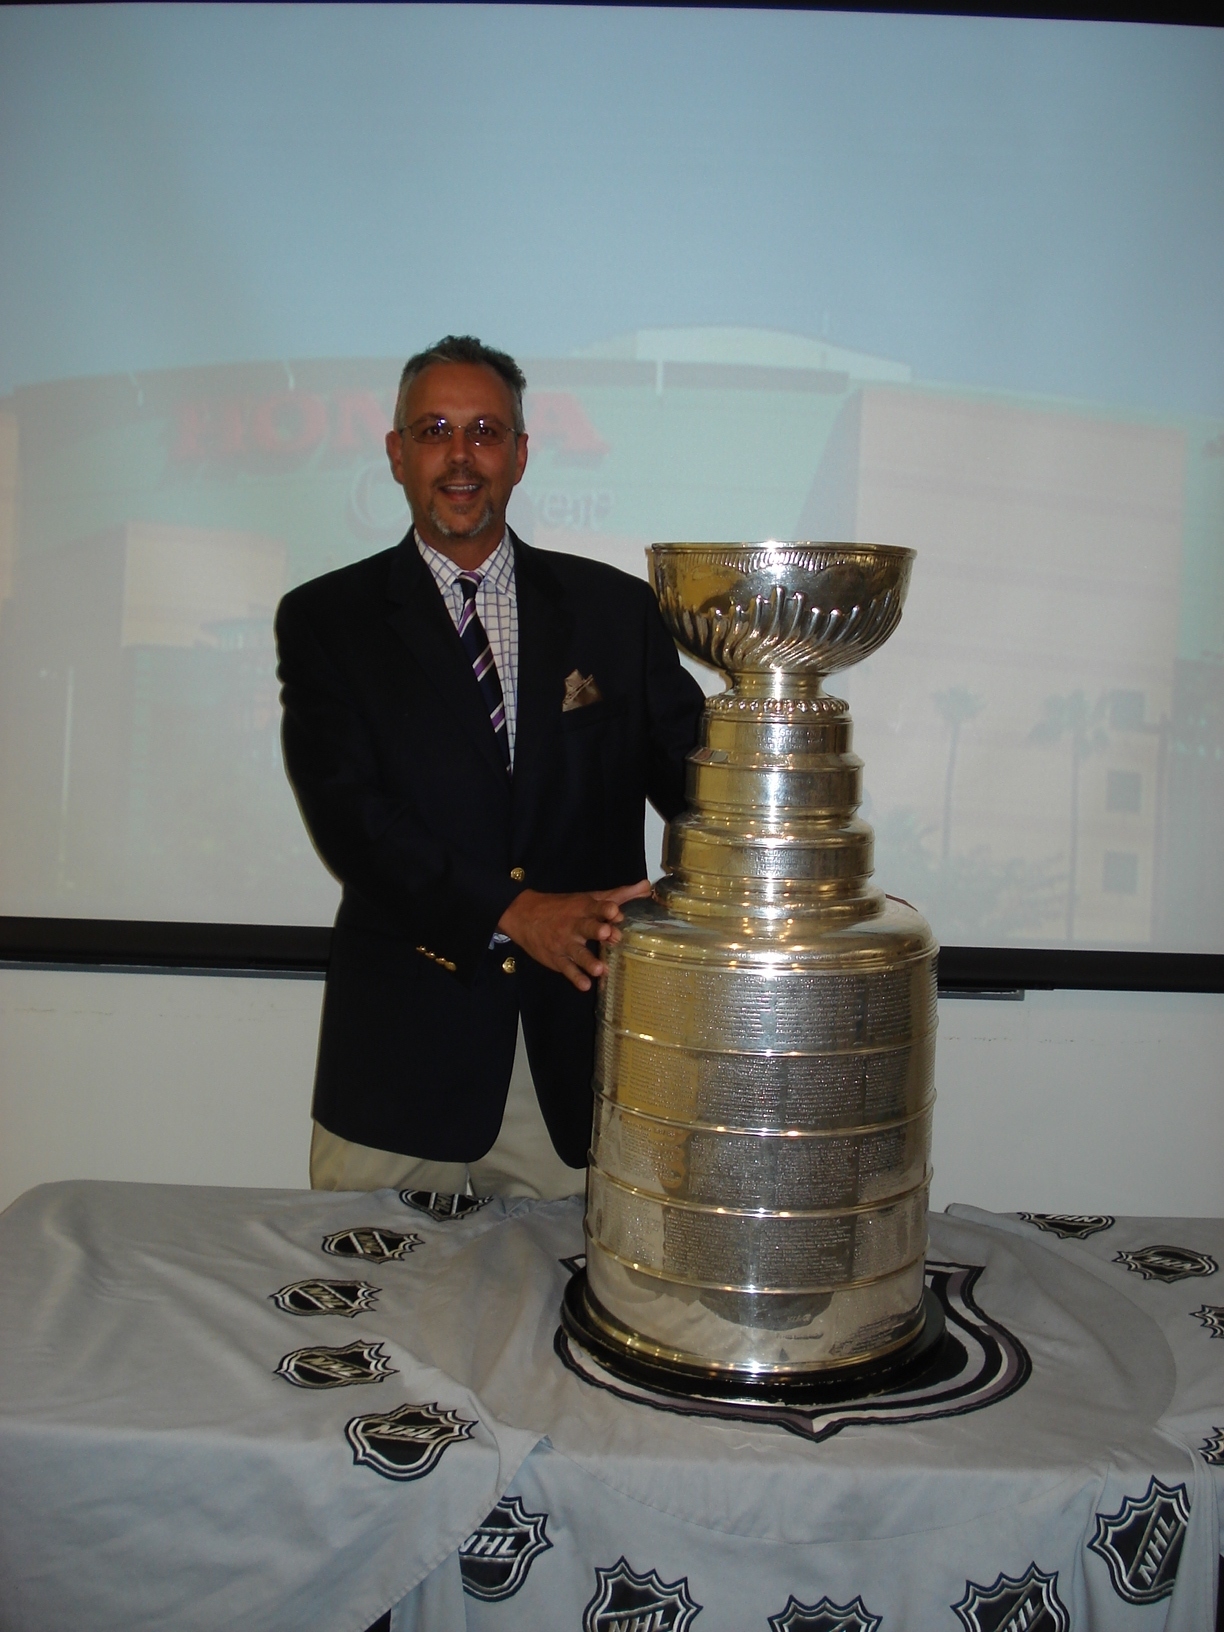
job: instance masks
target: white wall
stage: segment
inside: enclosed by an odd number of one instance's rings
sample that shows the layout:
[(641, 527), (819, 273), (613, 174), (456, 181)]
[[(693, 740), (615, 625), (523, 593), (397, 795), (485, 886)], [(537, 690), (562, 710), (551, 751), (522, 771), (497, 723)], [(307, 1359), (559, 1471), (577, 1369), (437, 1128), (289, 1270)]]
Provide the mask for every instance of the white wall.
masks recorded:
[(0, 1206), (38, 1182), (72, 1176), (205, 1184), (298, 1187), (308, 1186), (309, 1106), (322, 987), (318, 980), (4, 970), (0, 972)]
[(1185, 1216), (1224, 1216), (1224, 994), (1031, 991), (1021, 1003), (949, 998), (940, 1001), (936, 1075), (939, 1095), (933, 1135), (933, 1203), (938, 1209), (959, 1200), (991, 1209)]
[[(309, 1101), (322, 987), (320, 981), (10, 970), (0, 970), (0, 1207), (39, 1181), (85, 1177), (222, 1185), (303, 1186), (308, 1183)], [(992, 1209), (1190, 1215), (1224, 1215), (1224, 995), (1031, 992), (1023, 1003), (946, 999), (940, 1005), (933, 1205), (959, 1200)]]

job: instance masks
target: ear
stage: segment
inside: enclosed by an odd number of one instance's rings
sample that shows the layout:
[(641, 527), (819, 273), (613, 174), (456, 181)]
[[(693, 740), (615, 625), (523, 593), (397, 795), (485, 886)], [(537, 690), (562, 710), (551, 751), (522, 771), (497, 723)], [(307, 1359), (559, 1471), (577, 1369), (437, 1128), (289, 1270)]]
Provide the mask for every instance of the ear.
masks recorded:
[(403, 440), (402, 433), (393, 429), (387, 433), (385, 440), (385, 447), (394, 478), (399, 485), (403, 486)]
[(518, 484), (521, 480), (527, 464), (528, 454), (528, 436), (525, 431), (516, 435), (516, 464), (514, 480), (514, 485)]

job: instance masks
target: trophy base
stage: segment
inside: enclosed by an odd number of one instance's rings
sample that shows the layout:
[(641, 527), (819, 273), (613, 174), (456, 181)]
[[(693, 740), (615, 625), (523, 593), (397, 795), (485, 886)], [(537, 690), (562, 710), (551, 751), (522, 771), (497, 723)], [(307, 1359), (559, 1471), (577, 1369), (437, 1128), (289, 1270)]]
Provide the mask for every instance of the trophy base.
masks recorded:
[(866, 1359), (785, 1374), (753, 1372), (722, 1367), (700, 1367), (644, 1354), (639, 1346), (616, 1341), (617, 1322), (599, 1304), (588, 1289), (585, 1268), (572, 1276), (562, 1300), (561, 1321), (568, 1335), (590, 1353), (603, 1368), (623, 1381), (660, 1393), (722, 1401), (803, 1406), (830, 1405), (917, 1386), (941, 1365), (948, 1339), (942, 1305), (929, 1288), (924, 1291), (921, 1323), (916, 1333), (891, 1352)]

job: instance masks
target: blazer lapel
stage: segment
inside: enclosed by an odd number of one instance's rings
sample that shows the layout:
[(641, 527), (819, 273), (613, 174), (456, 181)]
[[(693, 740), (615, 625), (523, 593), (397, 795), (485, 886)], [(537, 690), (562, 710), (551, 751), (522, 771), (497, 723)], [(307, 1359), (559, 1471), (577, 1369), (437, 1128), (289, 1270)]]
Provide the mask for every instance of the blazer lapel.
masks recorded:
[(514, 843), (520, 844), (533, 829), (541, 799), (547, 795), (548, 774), (560, 728), (566, 650), (573, 617), (563, 601), (561, 588), (538, 553), (512, 535), (515, 551), (515, 581), (519, 628), (519, 663), (516, 736), (514, 762), (512, 831)]
[(471, 738), (504, 788), (508, 780), (501, 754), (479, 686), (434, 579), (409, 533), (396, 552), (388, 575), (389, 624), (406, 646), (442, 705)]

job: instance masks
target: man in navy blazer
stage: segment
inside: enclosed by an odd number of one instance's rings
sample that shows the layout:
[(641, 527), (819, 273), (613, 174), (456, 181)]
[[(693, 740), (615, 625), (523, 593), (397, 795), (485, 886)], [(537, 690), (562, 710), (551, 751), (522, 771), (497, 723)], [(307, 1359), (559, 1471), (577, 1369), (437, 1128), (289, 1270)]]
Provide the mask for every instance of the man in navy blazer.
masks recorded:
[(413, 527), (399, 546), (293, 589), (277, 610), (285, 764), (316, 848), (343, 885), (326, 985), (313, 1108), (312, 1182), (339, 1189), (391, 1184), (433, 1191), (495, 1188), (510, 1194), (563, 1194), (580, 1188), (590, 1135), (595, 991), (604, 943), (618, 939), (623, 902), (647, 892), (643, 839), (644, 800), (669, 819), (683, 807), (684, 757), (695, 740), (702, 692), (683, 669), (647, 584), (598, 562), (529, 547), (506, 528), (506, 504), (527, 463), (521, 373), (512, 359), (467, 337), (450, 337), (406, 364), (387, 452), (412, 511)]

